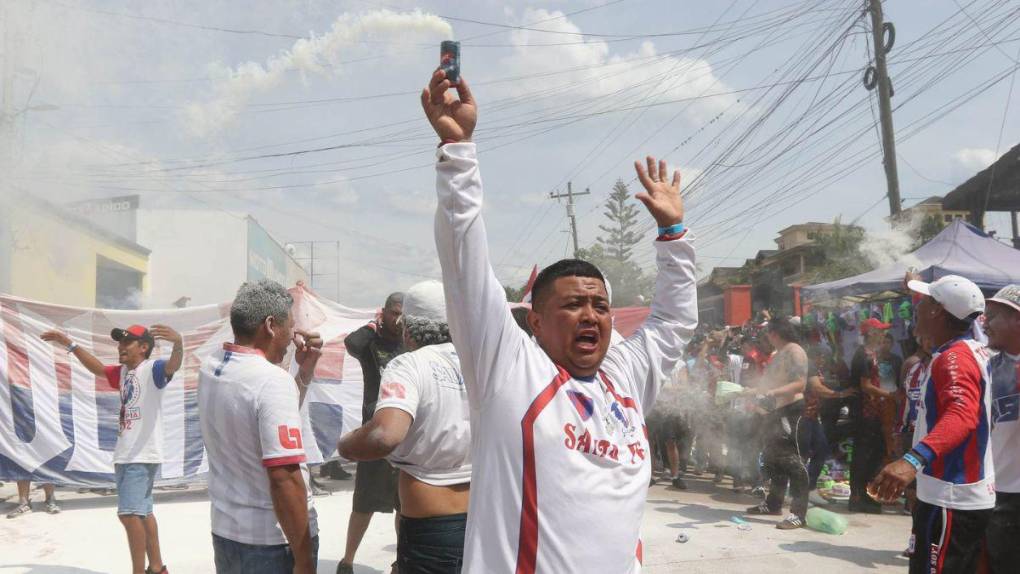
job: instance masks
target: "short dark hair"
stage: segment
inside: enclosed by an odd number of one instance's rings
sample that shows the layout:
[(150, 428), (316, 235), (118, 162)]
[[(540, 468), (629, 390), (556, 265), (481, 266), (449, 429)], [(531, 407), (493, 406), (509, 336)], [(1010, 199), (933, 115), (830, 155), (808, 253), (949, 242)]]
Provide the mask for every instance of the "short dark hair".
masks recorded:
[(537, 276), (532, 288), (532, 295), (533, 307), (539, 305), (547, 296), (555, 281), (562, 277), (586, 277), (598, 279), (605, 284), (605, 278), (599, 269), (594, 265), (586, 261), (577, 259), (563, 259), (552, 264), (543, 269)]
[(389, 295), (386, 300), (384, 304), (384, 308), (391, 308), (395, 305), (399, 304), (402, 305), (404, 298), (404, 292), (394, 292)]
[(139, 339), (139, 342), (142, 343), (148, 344), (148, 348), (145, 353), (145, 358), (149, 359), (155, 347), (155, 341), (151, 336), (143, 339)]
[(780, 317), (769, 320), (766, 328), (768, 332), (774, 333), (785, 341), (790, 342), (799, 342), (799, 338), (796, 327), (787, 317)]

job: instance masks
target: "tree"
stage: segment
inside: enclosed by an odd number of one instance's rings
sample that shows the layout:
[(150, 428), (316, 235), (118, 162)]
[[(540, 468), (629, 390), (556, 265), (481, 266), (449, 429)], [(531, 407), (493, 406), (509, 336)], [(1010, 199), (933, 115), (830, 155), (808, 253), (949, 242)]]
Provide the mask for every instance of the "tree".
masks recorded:
[(834, 227), (831, 233), (820, 234), (815, 241), (822, 255), (824, 263), (809, 274), (809, 282), (814, 283), (819, 283), (836, 280), (855, 275), (871, 270), (873, 266), (862, 252), (860, 248), (866, 234), (862, 228), (852, 225), (843, 225), (838, 217), (834, 222)]
[(597, 237), (598, 243), (604, 247), (606, 255), (621, 263), (628, 261), (632, 254), (633, 247), (642, 239), (636, 228), (640, 211), (632, 200), (626, 184), (621, 180), (617, 180), (610, 195), (606, 201), (604, 215), (609, 221), (610, 225), (599, 225), (599, 229), (609, 235)]
[(933, 214), (924, 218), (918, 229), (918, 235), (912, 249), (916, 249), (928, 242), (942, 231), (946, 225), (940, 215)]
[(637, 264), (629, 260), (622, 262), (608, 253), (603, 245), (597, 243), (591, 247), (579, 250), (579, 258), (589, 262), (598, 267), (610, 285), (612, 292), (612, 305), (620, 307), (624, 306), (647, 305), (650, 301), (654, 286), (654, 278), (646, 275)]
[(524, 293), (524, 286), (517, 288), (509, 286), (504, 286), (504, 290), (507, 298), (507, 301), (512, 302), (519, 302), (522, 300)]

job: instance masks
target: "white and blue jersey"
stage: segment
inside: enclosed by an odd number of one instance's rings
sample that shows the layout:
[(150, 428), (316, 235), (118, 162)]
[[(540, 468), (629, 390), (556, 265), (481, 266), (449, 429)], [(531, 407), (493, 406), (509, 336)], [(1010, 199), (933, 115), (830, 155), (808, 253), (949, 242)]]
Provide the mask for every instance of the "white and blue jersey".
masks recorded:
[(1020, 355), (1013, 355), (1003, 352), (992, 358), (989, 367), (992, 384), (992, 443), (996, 477), (996, 488), (997, 492), (1020, 493), (1020, 430)]

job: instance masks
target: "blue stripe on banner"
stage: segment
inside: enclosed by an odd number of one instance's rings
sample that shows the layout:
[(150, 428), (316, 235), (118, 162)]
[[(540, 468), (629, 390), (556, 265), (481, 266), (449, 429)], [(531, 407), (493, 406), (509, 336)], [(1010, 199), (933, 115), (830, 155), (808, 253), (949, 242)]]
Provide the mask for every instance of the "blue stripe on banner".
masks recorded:
[(336, 445), (343, 431), (343, 410), (341, 405), (315, 402), (310, 402), (309, 407), (309, 415), (311, 422), (315, 441), (324, 459), (329, 459), (330, 455), (336, 450)]

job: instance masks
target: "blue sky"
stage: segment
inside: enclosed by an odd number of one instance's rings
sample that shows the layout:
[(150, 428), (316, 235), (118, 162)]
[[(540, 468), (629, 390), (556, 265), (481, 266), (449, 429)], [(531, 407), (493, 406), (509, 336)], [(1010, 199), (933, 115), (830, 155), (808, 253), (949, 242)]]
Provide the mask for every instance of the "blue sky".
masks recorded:
[[(685, 172), (689, 226), (698, 232), (702, 269), (739, 264), (758, 250), (773, 248), (776, 230), (801, 221), (854, 220), (881, 235), (888, 209), (874, 117), (860, 78), (868, 64), (869, 20), (844, 0), (738, 0), (718, 2), (615, 0), (529, 2), (375, 1), (208, 2), (159, 0), (145, 3), (14, 0), (8, 3), (8, 48), (16, 68), (13, 108), (34, 107), (16, 121), (13, 185), (60, 200), (141, 193), (145, 203), (250, 212), (281, 241), (341, 241), (341, 301), (352, 306), (377, 305), (388, 292), (439, 273), (432, 243), (434, 138), (420, 112), (417, 95), (435, 65), (441, 39), (461, 39), (464, 76), (473, 83), (481, 114), (478, 131), (493, 260), (505, 283), (523, 283), (533, 263), (546, 264), (569, 252), (564, 206), (545, 198), (552, 191), (591, 189), (577, 207), (581, 244), (596, 241), (603, 202), (617, 177), (632, 182), (631, 162), (645, 154), (663, 155)], [(946, 192), (1018, 142), (1020, 87), (1007, 99), (1020, 54), (1020, 6), (1005, 0), (888, 1), (884, 8), (897, 33), (891, 61), (902, 195), (907, 203)], [(215, 272), (215, 259), (197, 260), (195, 273)], [(1007, 217), (994, 213), (991, 226), (1008, 235)], [(652, 268), (651, 249), (637, 249), (642, 267)], [(323, 279), (320, 290), (333, 294), (331, 279)]]

